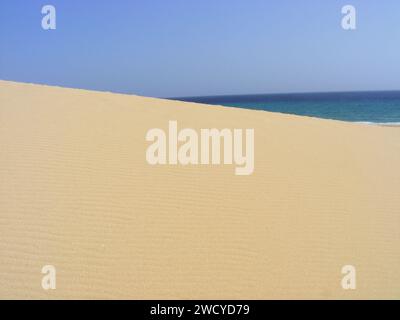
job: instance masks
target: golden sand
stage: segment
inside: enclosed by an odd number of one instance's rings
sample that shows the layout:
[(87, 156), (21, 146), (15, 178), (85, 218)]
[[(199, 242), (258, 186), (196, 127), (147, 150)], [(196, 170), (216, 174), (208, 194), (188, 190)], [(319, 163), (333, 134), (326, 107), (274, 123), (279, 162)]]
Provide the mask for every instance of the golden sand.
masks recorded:
[[(125, 95), (0, 81), (0, 298), (47, 298), (223, 299), (316, 298), (400, 298), (400, 128), (372, 126), (280, 114)], [(232, 174), (234, 165), (151, 166), (146, 162), (145, 153), (149, 144), (144, 137), (150, 128), (167, 128), (168, 120), (175, 120), (184, 128), (255, 128), (255, 162), (253, 175), (239, 176)], [(348, 264), (355, 266), (357, 287), (354, 291), (341, 288), (341, 267)], [(57, 267), (56, 290), (43, 291), (41, 268), (48, 264)]]

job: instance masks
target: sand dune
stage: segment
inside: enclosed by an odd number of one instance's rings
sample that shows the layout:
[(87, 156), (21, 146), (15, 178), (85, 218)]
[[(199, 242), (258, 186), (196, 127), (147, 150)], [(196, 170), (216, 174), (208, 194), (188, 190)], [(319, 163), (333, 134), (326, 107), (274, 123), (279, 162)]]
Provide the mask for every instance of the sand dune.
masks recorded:
[[(0, 81), (0, 298), (74, 298), (193, 299), (346, 298), (400, 298), (400, 128), (371, 126), (272, 113), (99, 92)], [(150, 128), (167, 128), (169, 120), (177, 120), (180, 126), (195, 128), (255, 128), (255, 173), (246, 177), (233, 175), (233, 165), (151, 166), (146, 162), (145, 153), (149, 143), (144, 138)], [(41, 268), (49, 263), (57, 269), (57, 289), (45, 291), (41, 286)], [(357, 269), (357, 290), (343, 290), (341, 268), (349, 263)]]

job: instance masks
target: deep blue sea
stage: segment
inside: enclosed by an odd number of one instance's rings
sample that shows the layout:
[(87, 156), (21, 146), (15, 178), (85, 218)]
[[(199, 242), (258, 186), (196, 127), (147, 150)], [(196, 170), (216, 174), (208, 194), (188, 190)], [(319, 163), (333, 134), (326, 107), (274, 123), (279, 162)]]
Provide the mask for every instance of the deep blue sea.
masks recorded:
[(284, 113), (355, 122), (361, 122), (400, 125), (400, 91), (382, 91), (380, 92), (348, 92), (326, 93), (311, 93), (277, 94), (243, 95), (219, 96), (187, 97), (183, 98), (173, 98), (176, 100), (186, 101), (210, 104), (236, 107)]

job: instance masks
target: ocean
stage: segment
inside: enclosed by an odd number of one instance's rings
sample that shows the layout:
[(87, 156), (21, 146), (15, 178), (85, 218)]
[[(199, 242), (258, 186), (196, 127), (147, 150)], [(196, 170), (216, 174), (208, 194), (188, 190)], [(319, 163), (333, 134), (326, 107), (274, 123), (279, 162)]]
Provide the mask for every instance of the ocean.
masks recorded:
[(382, 91), (378, 92), (347, 92), (325, 93), (309, 93), (275, 94), (238, 95), (192, 97), (174, 98), (174, 100), (188, 101), (193, 102), (236, 107), (276, 112), (329, 119), (376, 124), (396, 125), (400, 125), (400, 91)]

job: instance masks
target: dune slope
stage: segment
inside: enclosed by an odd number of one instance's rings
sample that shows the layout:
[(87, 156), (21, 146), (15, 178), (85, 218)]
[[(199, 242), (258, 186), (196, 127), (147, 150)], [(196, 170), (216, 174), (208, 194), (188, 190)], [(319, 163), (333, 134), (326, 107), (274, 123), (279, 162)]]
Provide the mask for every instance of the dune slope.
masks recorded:
[[(271, 113), (91, 91), (0, 81), (0, 298), (126, 298), (147, 299), (202, 298), (248, 299), (289, 298), (400, 298), (400, 128), (379, 127)], [(149, 143), (145, 141), (146, 132), (153, 127), (167, 129), (169, 120), (177, 120), (180, 128), (255, 128), (255, 170), (251, 176), (235, 176), (233, 165), (171, 166), (151, 166), (146, 162), (145, 153)], [(357, 289), (344, 291), (341, 286), (341, 267), (350, 264), (356, 268)], [(43, 291), (41, 267), (54, 264), (57, 273), (55, 290)]]

